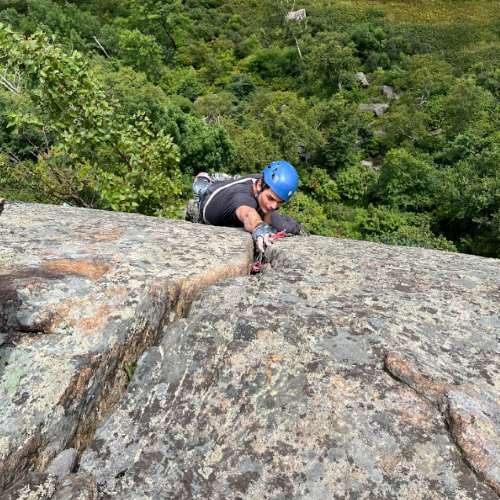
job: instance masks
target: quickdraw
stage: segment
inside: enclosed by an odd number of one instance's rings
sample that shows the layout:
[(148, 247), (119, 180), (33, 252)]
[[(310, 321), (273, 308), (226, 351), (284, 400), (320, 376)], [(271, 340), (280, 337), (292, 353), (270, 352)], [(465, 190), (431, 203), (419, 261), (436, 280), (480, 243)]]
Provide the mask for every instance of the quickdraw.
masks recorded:
[(278, 239), (282, 238), (289, 237), (293, 236), (293, 234), (289, 233), (284, 232), (286, 231), (282, 231), (275, 234), (270, 237), (271, 240)]
[[(263, 253), (259, 252), (256, 261), (252, 264), (251, 269), (251, 274), (257, 274), (261, 271), (263, 257)], [(281, 231), (271, 236), (270, 239), (273, 240), (287, 237), (294, 236), (293, 235), (284, 231)]]
[(263, 257), (263, 254), (259, 252), (257, 259), (251, 267), (251, 272), (252, 274), (256, 274), (260, 272), (261, 268), (262, 261)]

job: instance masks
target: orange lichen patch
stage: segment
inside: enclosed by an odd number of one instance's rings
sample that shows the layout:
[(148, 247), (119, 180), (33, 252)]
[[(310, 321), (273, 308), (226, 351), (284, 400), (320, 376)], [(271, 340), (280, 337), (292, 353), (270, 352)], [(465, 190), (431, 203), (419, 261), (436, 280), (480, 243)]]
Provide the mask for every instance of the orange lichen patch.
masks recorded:
[(469, 461), (478, 469), (482, 469), (487, 466), (488, 456), (484, 448), (485, 437), (479, 430), (478, 426), (476, 425), (477, 415), (471, 412), (465, 416), (454, 412), (450, 414), (450, 426), (453, 437), (457, 443), (461, 448)]
[(434, 403), (440, 403), (445, 397), (450, 385), (446, 383), (435, 380), (424, 372), (423, 368), (421, 367), (412, 359), (395, 352), (391, 352), (387, 354), (385, 362), (386, 367), (391, 374), (407, 384), (419, 394)]
[(123, 235), (123, 231), (114, 231), (116, 232), (101, 233), (97, 233), (85, 234), (85, 237), (89, 238), (96, 241), (114, 241), (118, 239)]
[(46, 250), (39, 253), (41, 259), (50, 258), (50, 257), (60, 255), (59, 251), (55, 250)]
[(107, 295), (110, 297), (125, 297), (129, 295), (129, 291), (122, 285), (115, 285), (115, 286), (107, 291)]
[(422, 400), (420, 404), (415, 400), (413, 399), (408, 401), (409, 404), (405, 405), (400, 408), (401, 416), (401, 420), (404, 424), (419, 428), (420, 429), (426, 429), (430, 430), (433, 428), (434, 420), (433, 408), (426, 402)]
[(42, 287), (42, 283), (38, 282), (36, 282), (28, 284), (27, 288), (29, 291), (31, 293), (36, 290)]
[(53, 260), (44, 262), (40, 267), (40, 271), (44, 274), (54, 275), (55, 274), (61, 276), (67, 274), (81, 276), (97, 280), (99, 279), (111, 269), (111, 265), (95, 260), (66, 260)]
[(78, 329), (82, 330), (82, 333), (89, 333), (93, 331), (102, 331), (107, 321), (108, 315), (109, 317), (110, 308), (108, 304), (104, 304), (92, 315), (85, 318), (79, 321), (76, 325)]
[(278, 361), (282, 359), (283, 356), (278, 354), (270, 354), (267, 360), (267, 365), (270, 366)]
[(327, 393), (330, 394), (334, 393), (335, 394), (341, 394), (350, 393), (353, 388), (351, 386), (344, 378), (343, 374), (337, 374), (331, 381), (330, 385), (327, 389)]
[(17, 342), (17, 345), (22, 345), (27, 346), (35, 344), (44, 337), (44, 334), (38, 334), (40, 335), (28, 336), (20, 338)]
[(400, 457), (396, 456), (387, 455), (383, 455), (379, 463), (380, 466), (383, 471), (387, 474), (391, 474), (400, 466), (401, 462), (401, 461)]
[(272, 377), (273, 373), (271, 369), (269, 368), (265, 368), (264, 372), (265, 378), (266, 376), (266, 381), (267, 385), (270, 385), (272, 381)]
[(75, 321), (72, 317), (71, 319), (70, 316), (71, 311), (80, 307), (81, 307), (81, 301), (64, 300), (58, 303), (57, 308), (53, 314), (52, 330), (59, 328), (64, 325), (66, 327), (71, 327), (75, 326)]
[(248, 254), (239, 264), (224, 265), (216, 268), (211, 268), (200, 275), (178, 280), (168, 287), (170, 298), (170, 303), (175, 306), (174, 308), (177, 318), (185, 316), (194, 298), (200, 291), (205, 289), (214, 284), (222, 282), (229, 278), (248, 275), (250, 258)]

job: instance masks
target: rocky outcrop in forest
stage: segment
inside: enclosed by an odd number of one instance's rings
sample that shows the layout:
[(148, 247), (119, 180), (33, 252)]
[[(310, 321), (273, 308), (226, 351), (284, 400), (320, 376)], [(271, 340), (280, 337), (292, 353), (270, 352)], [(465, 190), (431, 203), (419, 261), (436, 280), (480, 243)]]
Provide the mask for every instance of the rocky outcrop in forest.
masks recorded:
[(345, 498), (442, 499), (495, 499), (500, 493), (500, 370), (499, 261), (465, 255), (320, 237), (295, 237), (277, 242), (266, 254), (267, 263), (259, 276), (247, 275), (252, 259), (251, 239), (245, 232), (136, 215), (7, 202), (0, 218), (0, 398), (0, 471), (2, 499), (304, 499)]

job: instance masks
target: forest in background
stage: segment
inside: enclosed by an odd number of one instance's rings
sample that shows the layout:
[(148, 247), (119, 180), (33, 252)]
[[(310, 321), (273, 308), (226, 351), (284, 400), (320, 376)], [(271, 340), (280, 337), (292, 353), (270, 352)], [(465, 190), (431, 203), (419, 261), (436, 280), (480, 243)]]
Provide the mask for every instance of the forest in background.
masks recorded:
[[(316, 234), (500, 257), (500, 3), (495, 0), (338, 1), (296, 0), (0, 0), (0, 196), (19, 200), (47, 202), (182, 218), (194, 175), (200, 171), (242, 174), (258, 172), (271, 161), (283, 158), (296, 166), (301, 178), (299, 193), (282, 208)], [(306, 19), (286, 20), (287, 12), (306, 9)], [(356, 73), (364, 72), (370, 86), (362, 85)], [(362, 110), (359, 104), (385, 105)]]

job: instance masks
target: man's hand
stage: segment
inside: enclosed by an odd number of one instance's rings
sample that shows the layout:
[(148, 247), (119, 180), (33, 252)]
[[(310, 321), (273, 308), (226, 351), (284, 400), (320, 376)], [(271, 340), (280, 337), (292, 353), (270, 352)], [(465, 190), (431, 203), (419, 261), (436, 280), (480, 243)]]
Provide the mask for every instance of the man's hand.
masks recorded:
[(252, 233), (252, 237), (256, 245), (259, 252), (263, 253), (268, 245), (272, 243), (271, 237), (276, 231), (267, 223), (263, 222), (259, 222), (255, 227)]

